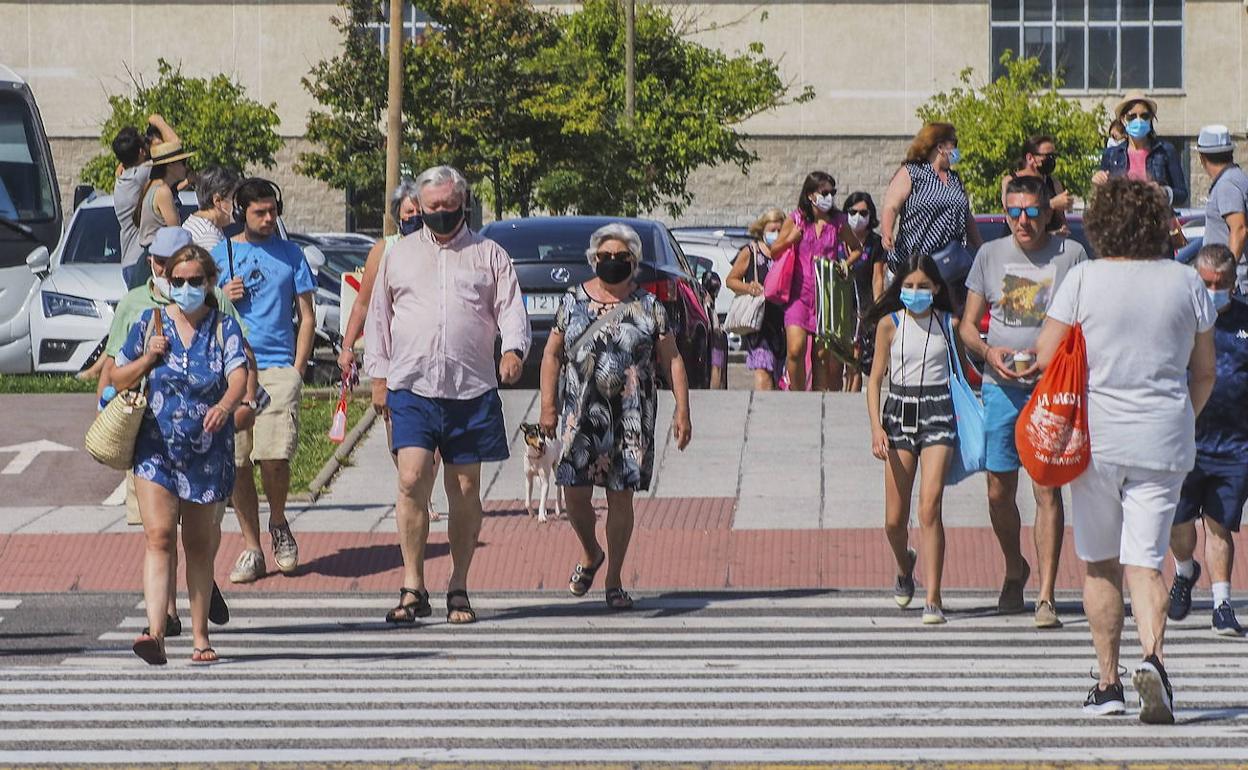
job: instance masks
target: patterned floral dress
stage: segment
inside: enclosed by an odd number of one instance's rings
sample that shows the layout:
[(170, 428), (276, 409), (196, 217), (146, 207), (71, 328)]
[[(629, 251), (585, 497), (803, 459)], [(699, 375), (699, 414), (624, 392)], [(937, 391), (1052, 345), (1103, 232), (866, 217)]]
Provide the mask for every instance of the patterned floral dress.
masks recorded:
[[(246, 364), (241, 327), (235, 319), (213, 310), (202, 319), (189, 346), (185, 346), (178, 335), (172, 317), (162, 312), (163, 332), (169, 341), (169, 353), (149, 374), (148, 405), (135, 446), (134, 475), (163, 486), (182, 500), (202, 504), (226, 501), (232, 490), (235, 474), (233, 420), (228, 420), (222, 429), (212, 434), (203, 430), (203, 420), (209, 408), (220, 401), (227, 389), (226, 378), (233, 370)], [(118, 367), (138, 359), (142, 354), (153, 311), (147, 310), (131, 328), (128, 338), (116, 358)]]
[[(649, 489), (655, 457), (654, 439), (657, 401), (656, 342), (669, 333), (665, 309), (655, 296), (638, 288), (625, 300), (626, 308), (598, 331), (593, 340), (577, 349), (574, 359), (565, 361), (560, 381), (562, 457), (556, 471), (556, 482), (562, 486), (598, 486), (615, 491), (643, 491)], [(614, 305), (604, 305), (592, 300), (581, 285), (566, 293), (556, 317), (556, 329), (564, 335), (567, 352), (601, 314), (610, 312)]]

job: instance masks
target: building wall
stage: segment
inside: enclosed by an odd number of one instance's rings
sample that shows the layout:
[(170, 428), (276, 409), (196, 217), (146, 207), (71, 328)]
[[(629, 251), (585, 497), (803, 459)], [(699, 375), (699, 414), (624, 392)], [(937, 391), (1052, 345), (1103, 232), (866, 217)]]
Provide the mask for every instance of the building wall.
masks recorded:
[[(969, 66), (982, 78), (989, 68), (989, 2), (983, 0), (798, 0), (761, 3), (756, 0), (712, 0), (695, 4), (663, 1), (698, 41), (733, 52), (760, 41), (793, 84), (813, 86), (816, 99), (755, 117), (742, 126), (761, 157), (746, 179), (733, 167), (701, 170), (690, 180), (697, 199), (681, 222), (741, 221), (763, 204), (791, 201), (806, 171), (822, 167), (839, 177), (842, 192), (861, 187), (878, 195), (918, 123), (914, 110), (932, 94), (956, 85), (959, 71)], [(341, 11), (335, 0), (101, 0), (94, 2), (0, 0), (0, 60), (30, 80), (54, 143), (64, 196), (68, 199), (82, 162), (94, 151), (93, 140), (107, 111), (107, 94), (128, 90), (130, 73), (151, 78), (158, 56), (180, 63), (190, 75), (233, 74), (254, 98), (276, 104), (287, 145), (275, 177), (287, 184), (293, 212), (307, 210), (307, 226), (340, 227), (340, 195), (315, 182), (296, 178), (289, 166), (302, 144), (307, 113), (316, 106), (300, 82), (315, 63), (337, 53), (340, 37), (330, 20)], [(1194, 136), (1203, 123), (1225, 123), (1241, 136), (1248, 127), (1248, 14), (1241, 0), (1186, 0), (1184, 91), (1160, 97), (1159, 124), (1166, 135)], [(1192, 164), (1194, 198), (1204, 200), (1198, 164)], [(576, 3), (560, 0), (542, 6), (567, 10)], [(1112, 104), (1121, 94), (1086, 96)]]

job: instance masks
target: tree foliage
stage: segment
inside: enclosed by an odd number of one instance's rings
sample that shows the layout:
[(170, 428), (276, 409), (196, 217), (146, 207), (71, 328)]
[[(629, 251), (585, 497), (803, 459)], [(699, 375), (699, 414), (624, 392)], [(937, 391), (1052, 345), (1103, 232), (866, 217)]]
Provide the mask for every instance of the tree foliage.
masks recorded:
[[(492, 202), (497, 216), (509, 211), (525, 215), (535, 206), (560, 211), (616, 214), (665, 206), (674, 216), (693, 200), (685, 184), (692, 171), (707, 164), (734, 163), (744, 170), (755, 160), (736, 127), (748, 117), (786, 102), (791, 89), (759, 45), (733, 56), (688, 41), (666, 10), (643, 4), (636, 11), (636, 119), (630, 129), (624, 116), (624, 19), (615, 0), (589, 0), (567, 15), (536, 10), (528, 0), (422, 0), (420, 7), (432, 19), (434, 28), (404, 46), (404, 102), (403, 165), (410, 170), (441, 162), (457, 165), (479, 183), (476, 190)], [(322, 107), (310, 115), (308, 136), (318, 149), (301, 155), (299, 171), (336, 187), (355, 191), (356, 213), (368, 222), (378, 221), (384, 196), (386, 58), (370, 25), (381, 21), (379, 0), (342, 0), (346, 12), (337, 23), (345, 39), (341, 54), (317, 65), (303, 83)], [(793, 97), (799, 102), (811, 98), (809, 89)]]
[(160, 113), (177, 132), (185, 148), (197, 152), (190, 162), (195, 168), (217, 163), (244, 171), (258, 165), (271, 169), (275, 163), (274, 156), (284, 143), (276, 130), (280, 122), (275, 104), (265, 105), (248, 98), (242, 85), (222, 74), (207, 78), (187, 77), (180, 69), (162, 58), (158, 62), (158, 79), (149, 85), (140, 78), (133, 78), (133, 95), (109, 95), (111, 113), (102, 126), (100, 140), (105, 149), (83, 168), (82, 181), (102, 190), (112, 191), (115, 180), (116, 159), (111, 150), (111, 142), (121, 128), (129, 125), (145, 131), (148, 115)]
[(918, 117), (925, 122), (944, 121), (956, 125), (962, 157), (958, 170), (967, 188), (976, 211), (1000, 211), (1000, 184), (1003, 176), (1016, 168), (1025, 139), (1034, 135), (1052, 135), (1058, 154), (1055, 175), (1072, 194), (1083, 197), (1088, 192), (1092, 175), (1098, 166), (1108, 116), (1103, 106), (1088, 110), (1078, 102), (1058, 94), (1061, 82), (1049, 75), (1036, 58), (1015, 59), (1007, 50), (1001, 60), (1007, 72), (994, 81), (974, 87), (972, 69), (963, 70), (960, 76), (962, 85), (934, 96), (917, 111)]

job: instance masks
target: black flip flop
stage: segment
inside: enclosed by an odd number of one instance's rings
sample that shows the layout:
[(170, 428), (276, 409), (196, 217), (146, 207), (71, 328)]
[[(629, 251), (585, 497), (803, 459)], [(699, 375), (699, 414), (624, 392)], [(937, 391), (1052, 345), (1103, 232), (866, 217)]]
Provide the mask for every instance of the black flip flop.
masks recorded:
[[(404, 587), (400, 591), (400, 604), (388, 612), (385, 618), (386, 622), (394, 625), (414, 623), (417, 618), (429, 617), (432, 613), (427, 591), (418, 591)], [(413, 595), (417, 600), (410, 604), (404, 604), (405, 595)]]
[(591, 567), (585, 567), (578, 562), (569, 580), (569, 591), (573, 596), (582, 597), (586, 595), (592, 586), (596, 573), (605, 563), (606, 556), (605, 551), (600, 551), (599, 557)]
[(145, 633), (139, 636), (133, 644), (132, 649), (134, 653), (150, 665), (164, 665), (168, 662), (164, 647), (163, 640)]
[[(477, 619), (476, 614), (469, 602), (467, 590), (457, 589), (447, 592), (447, 622), (450, 624), (466, 624), (475, 623)], [(470, 616), (470, 620), (452, 620), (452, 613), (464, 613)], [(463, 599), (462, 603), (454, 601), (457, 599)]]
[(218, 586), (214, 581), (212, 587), (208, 616), (210, 622), (216, 625), (224, 625), (228, 624), (230, 617), (229, 608)]

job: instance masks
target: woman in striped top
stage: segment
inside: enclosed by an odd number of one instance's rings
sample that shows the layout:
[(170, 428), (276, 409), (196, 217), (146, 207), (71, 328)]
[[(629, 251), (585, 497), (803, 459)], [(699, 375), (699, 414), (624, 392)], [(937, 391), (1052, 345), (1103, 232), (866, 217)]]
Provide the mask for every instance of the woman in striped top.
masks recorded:
[[(923, 127), (912, 142), (904, 162), (891, 181), (885, 196), (881, 234), (891, 270), (895, 273), (913, 255), (935, 255), (951, 243), (965, 243), (974, 251), (983, 243), (975, 223), (966, 190), (959, 176), (952, 168), (961, 159), (955, 127), (947, 123), (930, 123)], [(950, 286), (955, 295), (964, 293), (964, 287)]]

